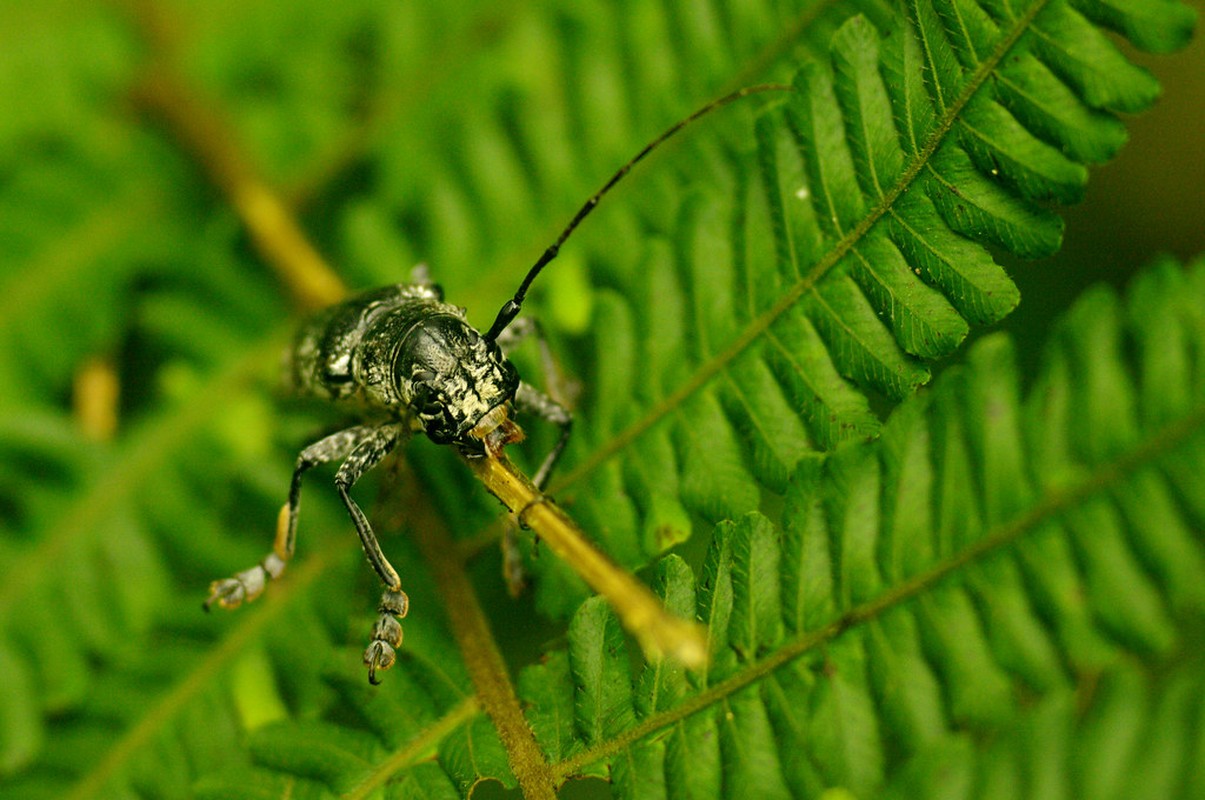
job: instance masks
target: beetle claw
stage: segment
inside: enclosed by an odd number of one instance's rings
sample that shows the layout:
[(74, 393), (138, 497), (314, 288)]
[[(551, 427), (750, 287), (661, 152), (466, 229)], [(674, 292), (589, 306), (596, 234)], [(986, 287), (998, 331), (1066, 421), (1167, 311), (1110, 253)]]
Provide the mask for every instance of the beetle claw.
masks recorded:
[(210, 586), (210, 593), (203, 605), (204, 610), (208, 611), (215, 604), (224, 609), (234, 609), (244, 603), (254, 600), (263, 590), (265, 581), (262, 569), (256, 567), (237, 574), (231, 578), (213, 581)]
[(379, 685), (380, 682), (377, 677), (377, 670), (383, 671), (392, 667), (396, 661), (396, 653), (393, 647), (384, 641), (374, 640), (365, 650), (363, 659), (368, 668), (368, 679), (371, 685)]

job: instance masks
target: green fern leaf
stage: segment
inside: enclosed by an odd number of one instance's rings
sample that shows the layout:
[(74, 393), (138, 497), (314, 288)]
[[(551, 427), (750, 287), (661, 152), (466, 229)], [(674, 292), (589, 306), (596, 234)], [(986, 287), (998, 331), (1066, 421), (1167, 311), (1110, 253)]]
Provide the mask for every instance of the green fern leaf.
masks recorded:
[[(1023, 400), (1008, 339), (993, 335), (972, 347), (966, 367), (944, 374), (931, 392), (905, 404), (888, 422), (881, 442), (849, 444), (823, 460), (805, 461), (794, 476), (780, 528), (757, 513), (718, 526), (702, 569), (696, 614), (708, 624), (714, 659), (710, 670), (685, 674), (651, 663), (633, 680), (617, 624), (599, 598), (582, 605), (570, 627), (570, 652), (576, 731), (586, 748), (571, 755), (549, 754), (561, 778), (605, 758), (618, 796), (697, 795), (810, 796), (838, 786), (865, 797), (889, 788), (903, 796), (931, 796), (939, 788), (1015, 779), (1029, 769), (1054, 769), (1082, 796), (1114, 795), (1150, 771), (1169, 796), (1186, 796), (1200, 766), (1184, 752), (1191, 711), (1178, 704), (1199, 684), (1199, 627), (1204, 606), (1201, 481), (1184, 479), (1201, 461), (1205, 415), (1201, 365), (1193, 362), (1205, 339), (1198, 301), (1205, 286), (1205, 261), (1186, 271), (1166, 262), (1144, 273), (1123, 303), (1104, 289), (1091, 291), (1072, 309), (1050, 345), (1041, 374)], [(690, 570), (674, 555), (659, 567), (666, 597), (687, 598), (695, 591)], [(1140, 748), (1134, 735), (1170, 715), (1180, 720), (1177, 734), (1157, 737), (1157, 749)], [(700, 768), (688, 775), (673, 744), (688, 741)], [(543, 684), (534, 705), (554, 692)], [(914, 510), (934, 523), (914, 524)], [(1152, 393), (1151, 381), (1175, 391)]]
[[(1127, 63), (1090, 20), (1099, 16), (1151, 43), (1180, 41), (1194, 16), (1181, 8), (1156, 22), (1149, 9), (1078, 9), (1062, 3), (1035, 3), (1023, 8), (952, 1), (911, 3), (880, 29), (858, 16), (836, 30), (828, 58), (805, 62), (795, 81), (795, 93), (758, 120), (756, 156), (735, 143), (720, 151), (700, 143), (691, 171), (726, 189), (657, 210), (667, 248), (645, 229), (648, 253), (602, 279), (617, 286), (621, 298), (599, 297), (595, 318), (598, 345), (578, 374), (598, 374), (597, 393), (584, 404), (591, 425), (576, 445), (580, 465), (554, 489), (613, 554), (638, 565), (683, 537), (652, 532), (679, 529), (689, 513), (716, 521), (756, 507), (756, 486), (779, 494), (799, 457), (877, 432), (880, 423), (869, 398), (903, 399), (929, 379), (925, 360), (948, 356), (974, 326), (997, 322), (1017, 305), (1018, 290), (989, 253), (992, 246), (1025, 257), (1047, 256), (1059, 246), (1062, 224), (1047, 204), (1080, 199), (1089, 164), (1110, 157), (1125, 136), (1111, 112), (1135, 110), (1157, 96), (1148, 73)], [(564, 583), (550, 579), (541, 599), (545, 611), (565, 608)], [(643, 463), (654, 447), (660, 453), (653, 469)]]

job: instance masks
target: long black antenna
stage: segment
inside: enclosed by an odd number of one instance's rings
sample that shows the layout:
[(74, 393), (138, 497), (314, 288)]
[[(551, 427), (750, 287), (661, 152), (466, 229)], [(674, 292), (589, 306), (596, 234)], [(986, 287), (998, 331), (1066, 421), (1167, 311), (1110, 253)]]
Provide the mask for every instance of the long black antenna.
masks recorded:
[(678, 122), (649, 143), (634, 157), (620, 168), (580, 209), (561, 233), (553, 244), (548, 247), (528, 272), (512, 299), (504, 304), (484, 338), (493, 341), (517, 316), (530, 286), (544, 267), (558, 255), (560, 248), (583, 220), (598, 204), (602, 197), (648, 154), (689, 124), (713, 111), (751, 94), (773, 91), (793, 91), (792, 86), (781, 84), (761, 84), (743, 88), (712, 101)]

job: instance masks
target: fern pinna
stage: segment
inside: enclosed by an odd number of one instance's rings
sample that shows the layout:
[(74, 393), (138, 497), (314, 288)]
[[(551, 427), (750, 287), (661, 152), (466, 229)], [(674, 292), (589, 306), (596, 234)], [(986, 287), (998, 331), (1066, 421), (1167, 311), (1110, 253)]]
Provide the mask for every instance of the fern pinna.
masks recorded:
[[(841, 786), (859, 794), (1201, 795), (1199, 646), (1201, 550), (1201, 267), (1158, 266), (1118, 301), (1103, 291), (1087, 295), (1054, 339), (1037, 382), (1022, 390), (1005, 341), (987, 338), (929, 391), (882, 416), (929, 379), (927, 361), (951, 355), (971, 329), (1007, 315), (1018, 292), (989, 254), (1050, 255), (1062, 234), (1051, 204), (1079, 198), (1088, 165), (1111, 157), (1126, 135), (1114, 113), (1142, 110), (1159, 91), (1151, 75), (1124, 59), (1108, 32), (1159, 53), (1184, 44), (1194, 15), (1176, 2), (968, 2), (575, 4), (526, 10), (295, 2), (289, 37), (266, 4), (249, 4), (231, 28), (206, 7), (173, 9), (193, 24), (145, 26), (139, 35), (199, 37), (173, 56), (228, 109), (256, 165), (277, 181), (352, 284), (389, 284), (422, 259), (470, 314), (491, 311), (560, 218), (650, 134), (727, 86), (795, 76), (796, 92), (747, 121), (718, 121), (645, 170), (549, 276), (540, 304), (568, 373), (582, 380), (581, 433), (554, 494), (618, 561), (650, 570), (672, 608), (708, 623), (714, 660), (704, 672), (631, 662), (613, 618), (560, 564), (535, 552), (537, 610), (569, 621), (569, 635), (511, 684), (501, 657), (486, 668), (458, 652), (464, 629), (407, 537), (384, 543), (425, 608), (408, 619), (406, 652), (385, 689), (371, 692), (354, 669), (367, 589), (337, 507), (317, 500), (306, 508), (307, 552), (269, 599), (237, 621), (203, 619), (187, 590), (258, 556), (296, 447), (319, 423), (266, 390), (289, 328), (282, 294), (250, 254), (235, 218), (168, 141), (127, 111), (142, 52), (111, 8), (43, 20), (71, 54), (22, 79), (42, 101), (6, 117), (4, 186), (6, 273), (0, 308), (4, 397), (0, 559), (0, 794), (21, 797), (460, 796), (489, 778), (544, 798), (571, 777), (607, 777), (620, 796), (812, 796)], [(401, 503), (403, 523), (488, 539), (496, 509), (457, 465), (422, 449), (379, 512)], [(82, 444), (64, 404), (76, 366), (99, 354), (117, 363), (126, 393), (118, 438)], [(468, 582), (459, 551), (460, 606), (479, 605), (497, 565), (484, 562)], [(715, 522), (701, 564), (662, 552)]]
[[(1121, 60), (1114, 45), (1079, 12), (1063, 4), (1035, 4), (1011, 14), (1007, 5), (909, 4), (885, 35), (863, 18), (853, 18), (833, 36), (831, 60), (806, 62), (795, 81), (796, 95), (758, 121), (755, 162), (714, 146), (691, 163), (715, 165), (713, 180), (727, 191), (690, 195), (668, 216), (666, 237), (628, 260), (610, 259), (603, 281), (621, 289), (598, 297), (598, 344), (579, 374), (598, 375), (588, 432), (593, 447), (552, 491), (572, 499), (573, 514), (612, 551), (639, 564), (688, 535), (692, 513), (716, 521), (756, 507), (761, 490), (781, 492), (797, 459), (845, 440), (874, 435), (880, 423), (870, 398), (905, 398), (930, 376), (925, 361), (951, 354), (973, 325), (998, 321), (1016, 305), (1019, 293), (988, 250), (997, 247), (1028, 258), (1057, 250), (1062, 225), (1047, 204), (1077, 199), (1086, 179), (1085, 164), (1106, 159), (1122, 144), (1125, 131), (1109, 112), (1134, 109), (1155, 99), (1158, 89), (1148, 73)], [(1178, 46), (1190, 30), (1191, 12), (1161, 4), (1140, 41), (1163, 48)], [(547, 603), (562, 603), (567, 589), (546, 579)]]
[(1011, 347), (1003, 334), (984, 339), (930, 391), (899, 407), (876, 442), (844, 444), (828, 456), (803, 460), (793, 475), (778, 526), (756, 513), (718, 525), (698, 576), (674, 555), (657, 569), (668, 601), (708, 622), (717, 661), (703, 674), (646, 664), (634, 678), (614, 622), (595, 599), (573, 617), (568, 651), (531, 670), (532, 724), (558, 758), (552, 769), (564, 778), (605, 758), (622, 797), (740, 795), (747, 786), (766, 796), (814, 796), (835, 785), (859, 795), (1030, 796), (1051, 785), (1073, 796), (1193, 797), (1200, 793), (1201, 649), (1197, 635), (1205, 602), (1205, 500), (1199, 478), (1205, 433), (1205, 313), (1205, 262), (1186, 271), (1166, 261), (1143, 273), (1121, 301), (1106, 289), (1090, 291), (1068, 315), (1045, 352), (1041, 374), (1023, 397)]

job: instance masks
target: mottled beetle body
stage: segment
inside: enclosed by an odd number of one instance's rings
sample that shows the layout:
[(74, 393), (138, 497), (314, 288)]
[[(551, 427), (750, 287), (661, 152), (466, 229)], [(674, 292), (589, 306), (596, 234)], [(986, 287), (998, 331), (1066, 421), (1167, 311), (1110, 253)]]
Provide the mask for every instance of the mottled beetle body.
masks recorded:
[(517, 371), (495, 341), (486, 339), (466, 322), (464, 309), (444, 302), (439, 288), (426, 282), (391, 286), (354, 297), (311, 318), (299, 329), (289, 354), (287, 373), (296, 392), (354, 405), (368, 412), (381, 412), (426, 433), (432, 441), (480, 451), (483, 439), (507, 418), (520, 381)]
[[(293, 473), (288, 500), (279, 514), (273, 549), (258, 565), (212, 584), (205, 608), (215, 604), (230, 608), (257, 597), (269, 579), (279, 578), (294, 552), (302, 475), (317, 464), (340, 462), (334, 483), (360, 537), (364, 553), (385, 586), (369, 646), (363, 654), (371, 682), (376, 683), (376, 673), (394, 664), (408, 602), (399, 577), (382, 552), (365, 514), (348, 493), (357, 480), (411, 434), (421, 430), (436, 443), (453, 445), (469, 456), (497, 455), (505, 445), (522, 440), (523, 433), (511, 419), (512, 411), (537, 416), (558, 426), (562, 434), (533, 477), (536, 488), (542, 489), (568, 440), (572, 419), (567, 409), (520, 379), (505, 351), (527, 335), (536, 333), (547, 372), (552, 360), (537, 324), (516, 319), (532, 282), (597, 203), (638, 161), (689, 123), (719, 107), (755, 92), (790, 90), (786, 86), (764, 85), (739, 90), (704, 106), (648, 144), (583, 205), (555, 241), (540, 256), (484, 335), (467, 323), (464, 309), (445, 303), (440, 288), (429, 280), (425, 266), (416, 267), (410, 282), (363, 293), (317, 314), (302, 325), (287, 356), (286, 374), (296, 392), (355, 408), (367, 421), (325, 437), (301, 451)], [(511, 528), (504, 540), (507, 574), (513, 588), (519, 584), (518, 558)]]
[[(316, 314), (301, 325), (286, 356), (285, 374), (294, 392), (343, 405), (372, 421), (332, 434), (305, 448), (297, 459), (287, 502), (280, 513), (273, 550), (256, 566), (213, 584), (206, 607), (214, 603), (230, 608), (257, 597), (269, 580), (279, 577), (294, 552), (302, 475), (315, 465), (341, 461), (334, 484), (358, 532), (365, 555), (385, 585), (370, 645), (363, 656), (375, 683), (377, 670), (391, 667), (403, 634), (398, 619), (405, 616), (409, 604), (398, 574), (383, 553), (366, 516), (348, 492), (358, 479), (414, 431), (422, 431), (436, 443), (453, 445), (469, 456), (497, 455), (505, 445), (522, 440), (523, 433), (510, 417), (515, 410), (536, 415), (560, 426), (562, 434), (532, 480), (541, 488), (568, 440), (572, 417), (560, 404), (522, 381), (503, 350), (538, 329), (530, 321), (522, 321), (498, 336), (482, 335), (467, 322), (464, 309), (444, 302), (440, 288), (429, 281), (425, 267), (416, 267), (411, 282), (366, 292)], [(508, 575), (515, 586), (520, 582), (519, 560), (511, 532), (505, 541)]]

